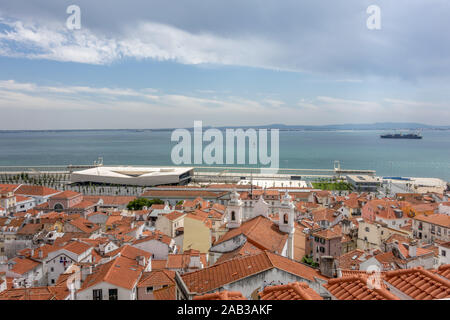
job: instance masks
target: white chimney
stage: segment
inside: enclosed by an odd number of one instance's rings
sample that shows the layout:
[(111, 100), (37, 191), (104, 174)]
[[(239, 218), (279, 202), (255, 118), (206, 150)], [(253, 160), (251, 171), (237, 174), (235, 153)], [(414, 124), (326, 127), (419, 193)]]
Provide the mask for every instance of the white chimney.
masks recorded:
[(417, 252), (417, 243), (414, 239), (409, 245), (408, 250), (409, 256), (414, 258), (415, 256), (416, 258)]
[(190, 261), (188, 267), (189, 268), (197, 268), (202, 269), (203, 267), (203, 265), (200, 259), (200, 254), (195, 254), (190, 256)]
[(71, 282), (69, 286), (70, 294), (70, 300), (76, 300), (76, 293), (75, 284), (73, 281), (72, 284)]
[(146, 261), (144, 260), (146, 260), (144, 256), (137, 256), (136, 259), (139, 265), (145, 267)]

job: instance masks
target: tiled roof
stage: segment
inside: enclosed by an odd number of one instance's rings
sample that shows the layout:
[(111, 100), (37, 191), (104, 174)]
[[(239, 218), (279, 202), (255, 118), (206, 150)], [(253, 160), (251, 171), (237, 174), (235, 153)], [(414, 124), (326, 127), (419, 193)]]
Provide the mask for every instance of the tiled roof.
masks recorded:
[(152, 265), (152, 270), (156, 270), (165, 269), (167, 264), (167, 260), (160, 260), (152, 259), (151, 263)]
[(269, 286), (264, 288), (265, 289), (258, 294), (262, 300), (322, 300), (324, 299), (304, 282), (295, 282), (284, 285)]
[(80, 230), (85, 233), (91, 233), (97, 231), (101, 227), (96, 224), (84, 218), (80, 217), (79, 218), (66, 222), (74, 226)]
[(69, 190), (67, 190), (51, 197), (50, 199), (69, 199), (79, 196), (83, 194)]
[(241, 234), (244, 234), (249, 242), (263, 250), (267, 250), (278, 253), (281, 253), (284, 247), (288, 237), (288, 234), (281, 232), (277, 224), (265, 217), (261, 216), (258, 216), (245, 222), (239, 227), (234, 229), (230, 229), (227, 233), (217, 240), (214, 244), (215, 245), (222, 243), (235, 237)]
[(164, 288), (158, 289), (153, 291), (153, 293), (155, 300), (176, 300), (176, 286), (174, 285), (169, 285), (169, 286)]
[(156, 240), (164, 243), (168, 245), (170, 245), (172, 238), (166, 235), (159, 231), (155, 231), (151, 233), (151, 235), (146, 236), (133, 242), (133, 244), (137, 244), (148, 241), (152, 240)]
[(34, 199), (32, 198), (19, 195), (17, 195), (15, 196), (16, 200), (16, 203), (18, 203), (26, 201), (31, 201)]
[(125, 256), (118, 256), (117, 258), (99, 266), (92, 274), (88, 275), (86, 279), (83, 283), (80, 291), (84, 290), (97, 284), (103, 282), (105, 282), (130, 290), (135, 286), (144, 268), (143, 266), (139, 265), (135, 259), (131, 259)]
[(268, 251), (258, 254), (240, 257), (196, 271), (184, 274), (181, 276), (186, 285), (191, 292), (203, 293), (208, 292), (221, 287), (226, 284), (237, 281), (270, 269), (276, 268), (295, 275), (302, 278), (314, 281), (316, 277), (323, 278), (315, 269)]
[(217, 198), (222, 193), (203, 190), (178, 190), (174, 189), (176, 190), (150, 190), (145, 192), (140, 196), (145, 197), (178, 197), (182, 198), (187, 197), (200, 197), (198, 196), (205, 198), (209, 197), (210, 198)]
[(367, 275), (357, 275), (332, 279), (331, 279), (324, 286), (336, 299), (341, 300), (400, 300), (397, 296), (393, 295), (384, 285), (381, 285), (380, 288), (370, 288), (367, 283), (368, 277)]
[(4, 193), (13, 192), (21, 185), (17, 184), (0, 184), (0, 193)]
[(43, 224), (39, 223), (40, 224), (31, 224), (31, 223), (25, 225), (17, 231), (17, 235), (33, 235), (37, 233), (39, 231), (43, 229)]
[(248, 242), (245, 242), (242, 246), (232, 251), (223, 254), (219, 257), (215, 263), (216, 264), (222, 263), (222, 262), (233, 259), (236, 257), (245, 256), (260, 253), (264, 251), (260, 249), (252, 244)]
[(386, 199), (374, 199), (367, 202), (365, 206), (369, 207), (375, 212), (376, 218), (388, 219), (393, 220), (391, 219), (408, 218), (403, 212), (401, 217), (396, 215), (395, 210), (399, 209), (400, 210), (411, 205), (405, 201), (401, 201)]
[(66, 285), (60, 286), (37, 287), (27, 288), (12, 288), (0, 293), (0, 300), (63, 300), (69, 295), (69, 291)]
[(85, 252), (91, 248), (92, 246), (82, 242), (78, 241), (73, 241), (61, 248), (74, 253), (78, 255), (79, 255)]
[(445, 264), (447, 265), (441, 265), (435, 272), (439, 275), (450, 280), (450, 264)]
[(10, 271), (21, 275), (26, 273), (32, 270), (41, 264), (40, 262), (35, 261), (28, 258), (23, 258), (17, 257), (12, 259), (14, 263)]
[(136, 199), (138, 197), (132, 196), (102, 196), (104, 195), (98, 196), (86, 196), (82, 197), (86, 200), (96, 203), (101, 199), (103, 200), (103, 206), (123, 206)]
[[(191, 253), (190, 251), (185, 251), (181, 254), (169, 254), (167, 258), (167, 261), (166, 268), (171, 269), (187, 269), (190, 262), (191, 256), (196, 255)], [(200, 260), (205, 268), (207, 265), (206, 256), (205, 252), (200, 254), (197, 250), (197, 255), (201, 256), (200, 257)]]
[(338, 258), (339, 264), (339, 268), (343, 269), (358, 270), (359, 270), (360, 264), (366, 259), (361, 259), (362, 256), (363, 258), (365, 254), (364, 250), (356, 249), (342, 255)]
[(435, 214), (427, 215), (423, 214), (418, 216), (414, 217), (415, 220), (421, 221), (441, 226), (448, 228), (450, 228), (450, 215), (444, 214)]
[(412, 298), (416, 300), (426, 300), (448, 298), (450, 297), (450, 281), (443, 278), (431, 272), (420, 267), (416, 268), (390, 271), (385, 273), (384, 276), (385, 281)]
[(40, 197), (46, 196), (53, 195), (57, 193), (60, 193), (61, 191), (43, 186), (29, 185), (21, 185), (15, 192), (16, 194), (34, 196), (42, 196)]
[(84, 200), (72, 206), (71, 209), (84, 209), (89, 208), (95, 205), (96, 203), (86, 200)]
[(185, 213), (178, 211), (172, 211), (172, 212), (164, 216), (167, 218), (167, 219), (172, 221), (182, 217), (186, 214)]
[(227, 290), (208, 294), (201, 295), (198, 295), (193, 298), (193, 300), (246, 300), (246, 299), (242, 294), (241, 292), (225, 291)]
[(170, 285), (175, 283), (175, 273), (174, 271), (164, 270), (154, 270), (152, 271), (143, 273), (137, 287), (159, 286)]

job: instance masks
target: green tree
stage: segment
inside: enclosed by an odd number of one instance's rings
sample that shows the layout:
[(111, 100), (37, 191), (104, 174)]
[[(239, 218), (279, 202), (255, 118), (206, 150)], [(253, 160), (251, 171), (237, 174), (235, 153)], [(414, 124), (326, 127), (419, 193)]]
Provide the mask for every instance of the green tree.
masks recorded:
[(154, 199), (150, 200), (145, 198), (139, 198), (132, 201), (127, 205), (127, 209), (132, 210), (142, 210), (143, 207), (149, 207), (154, 204), (164, 204), (164, 202), (162, 200), (158, 199)]

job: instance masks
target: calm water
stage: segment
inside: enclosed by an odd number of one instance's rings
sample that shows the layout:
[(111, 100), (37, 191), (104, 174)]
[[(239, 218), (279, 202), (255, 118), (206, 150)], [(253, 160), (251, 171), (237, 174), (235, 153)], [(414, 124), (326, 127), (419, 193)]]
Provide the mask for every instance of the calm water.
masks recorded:
[[(450, 131), (431, 131), (423, 131), (423, 140), (409, 140), (379, 139), (380, 131), (280, 131), (280, 168), (309, 168), (332, 169), (334, 160), (340, 160), (342, 169), (365, 169), (376, 170), (378, 175), (394, 176), (435, 177), (450, 181)], [(0, 132), (0, 166), (91, 164), (99, 156), (103, 157), (105, 165), (123, 164), (136, 165), (171, 165), (170, 153), (175, 143), (170, 141), (171, 132), (129, 131), (77, 131), (73, 132)]]

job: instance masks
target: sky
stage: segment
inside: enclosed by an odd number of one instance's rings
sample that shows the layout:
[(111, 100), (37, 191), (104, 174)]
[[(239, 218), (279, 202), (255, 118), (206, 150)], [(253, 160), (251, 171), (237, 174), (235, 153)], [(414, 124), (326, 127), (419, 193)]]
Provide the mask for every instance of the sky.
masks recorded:
[[(437, 125), (450, 125), (450, 0), (317, 0), (313, 1), (285, 0), (272, 1), (256, 0), (151, 0), (147, 1), (89, 0), (0, 0), (0, 130), (154, 128), (192, 127), (195, 120), (203, 120), (203, 125), (220, 126), (260, 125), (278, 123), (290, 125), (308, 125), (387, 122), (416, 122)], [(81, 13), (81, 29), (67, 29), (66, 22), (70, 15), (66, 11), (69, 5), (78, 5)], [(372, 30), (367, 27), (367, 7), (377, 5), (380, 9), (380, 29)]]

